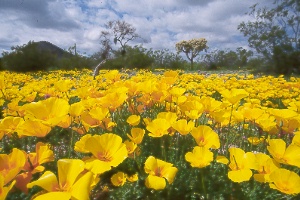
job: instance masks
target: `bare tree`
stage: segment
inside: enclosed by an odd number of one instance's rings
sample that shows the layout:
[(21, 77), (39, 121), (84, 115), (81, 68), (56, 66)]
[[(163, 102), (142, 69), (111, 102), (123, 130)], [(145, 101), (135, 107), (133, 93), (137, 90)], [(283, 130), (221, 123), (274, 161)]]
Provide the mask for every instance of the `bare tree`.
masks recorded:
[(122, 51), (122, 55), (125, 55), (126, 51), (125, 52), (125, 47), (128, 42), (133, 40), (139, 37), (140, 36), (136, 33), (136, 29), (130, 24), (124, 21), (117, 20), (115, 21), (109, 21), (106, 25), (105, 23), (105, 28), (108, 30), (101, 31), (100, 40), (100, 44), (102, 45), (101, 54), (101, 58), (103, 61), (99, 64), (96, 67), (94, 71), (94, 78), (98, 75), (100, 68), (105, 62), (104, 60), (110, 59), (109, 58), (110, 54), (113, 50), (112, 45), (112, 40), (115, 45), (120, 44), (121, 46)]

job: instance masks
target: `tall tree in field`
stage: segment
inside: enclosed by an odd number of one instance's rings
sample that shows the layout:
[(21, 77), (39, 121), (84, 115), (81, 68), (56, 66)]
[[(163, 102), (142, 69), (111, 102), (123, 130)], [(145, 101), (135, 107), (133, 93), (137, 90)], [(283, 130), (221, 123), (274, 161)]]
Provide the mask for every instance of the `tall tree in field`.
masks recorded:
[(256, 4), (249, 8), (252, 10), (248, 13), (254, 20), (246, 22), (243, 22), (237, 27), (248, 39), (249, 46), (255, 49), (260, 54), (276, 67), (277, 72), (282, 73), (289, 73), (291, 70), (300, 69), (300, 0), (275, 0), (272, 8), (260, 7)]
[(207, 40), (204, 38), (200, 38), (198, 39), (193, 39), (186, 41), (184, 40), (177, 43), (176, 42), (176, 47), (177, 53), (181, 53), (181, 52), (185, 53), (188, 59), (191, 63), (191, 70), (193, 70), (194, 58), (198, 56), (200, 52), (207, 49), (208, 48), (207, 44)]
[(111, 53), (113, 49), (112, 47), (112, 43), (116, 44), (115, 45), (119, 44), (121, 47), (122, 56), (124, 56), (126, 52), (125, 48), (128, 42), (133, 40), (139, 37), (140, 36), (136, 33), (136, 29), (130, 24), (124, 21), (117, 20), (115, 21), (110, 21), (104, 25), (106, 29), (107, 30), (101, 31), (100, 38), (100, 44), (102, 45), (100, 53), (100, 56), (102, 61), (95, 67), (94, 72), (94, 79), (99, 73), (99, 71), (101, 67), (105, 63), (107, 59), (109, 59)]
[(115, 45), (119, 44), (120, 45), (123, 52), (125, 55), (125, 47), (129, 41), (131, 41), (139, 37), (140, 36), (136, 33), (136, 29), (130, 24), (124, 21), (117, 20), (115, 21), (110, 21), (106, 24), (105, 25), (106, 30), (102, 31), (100, 37), (100, 43), (102, 46), (103, 54), (102, 56), (106, 59), (109, 53), (113, 48), (112, 47), (112, 43), (116, 44)]

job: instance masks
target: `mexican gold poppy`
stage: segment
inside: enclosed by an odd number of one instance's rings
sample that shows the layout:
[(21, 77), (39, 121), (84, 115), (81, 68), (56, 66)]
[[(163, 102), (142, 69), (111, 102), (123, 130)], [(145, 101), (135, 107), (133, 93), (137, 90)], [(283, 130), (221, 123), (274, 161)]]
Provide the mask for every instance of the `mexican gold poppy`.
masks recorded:
[(193, 121), (186, 122), (188, 121), (185, 119), (181, 119), (172, 124), (172, 127), (182, 135), (186, 135), (191, 132), (192, 129), (194, 128), (195, 124)]
[(192, 129), (191, 134), (194, 138), (198, 146), (208, 148), (216, 149), (220, 148), (220, 143), (218, 134), (212, 130), (209, 126), (203, 125), (201, 125)]
[(24, 122), (24, 120), (20, 117), (6, 116), (8, 117), (6, 117), (0, 121), (0, 140), (3, 137), (4, 133), (8, 135), (9, 135), (15, 132), (19, 132), (19, 128)]
[(267, 146), (268, 151), (277, 162), (295, 166), (300, 167), (300, 156), (299, 151), (300, 153), (300, 148), (298, 145), (294, 144), (289, 145), (286, 149), (286, 144), (284, 140), (280, 139), (270, 139), (269, 142), (269, 146)]
[(132, 128), (131, 131), (131, 135), (127, 134), (127, 135), (130, 139), (132, 141), (137, 144), (140, 144), (142, 142), (145, 132), (145, 130), (140, 128)]
[(171, 125), (166, 119), (162, 118), (158, 118), (156, 119), (155, 119), (148, 124), (146, 128), (150, 133), (149, 132), (149, 136), (154, 137), (162, 137), (163, 135), (167, 135), (169, 133), (168, 130), (169, 129)]
[(257, 138), (259, 137), (248, 137), (247, 139), (249, 142), (250, 143), (253, 145), (257, 145), (263, 142), (264, 142), (265, 138), (263, 137)]
[(25, 193), (27, 193), (27, 189), (26, 185), (30, 182), (33, 174), (44, 171), (45, 167), (40, 164), (42, 164), (48, 162), (50, 162), (54, 160), (54, 155), (52, 150), (50, 150), (50, 146), (39, 141), (36, 145), (36, 152), (34, 152), (27, 154), (27, 158), (24, 167), (22, 169), (26, 171), (22, 173), (17, 175), (16, 180), (16, 187), (23, 191)]
[(173, 164), (163, 161), (152, 156), (149, 156), (145, 162), (145, 164), (144, 168), (146, 173), (149, 174), (147, 178), (145, 183), (146, 187), (158, 190), (164, 189), (166, 186), (166, 179), (170, 185), (171, 184), (172, 184), (174, 180), (176, 174), (178, 170), (176, 167), (173, 167)]
[(28, 103), (30, 104), (25, 104), (23, 107), (25, 111), (26, 115), (27, 118), (28, 116), (31, 120), (35, 120), (40, 121), (46, 124), (46, 125), (55, 126), (68, 114), (69, 110), (69, 104), (66, 100), (53, 97), (50, 97), (50, 98), (36, 102)]
[(128, 153), (129, 154), (135, 153), (133, 152), (136, 150), (137, 146), (137, 144), (131, 141), (127, 140), (123, 143), (126, 145), (126, 146)]
[(91, 185), (94, 178), (92, 173), (88, 171), (83, 171), (85, 170), (84, 161), (77, 159), (61, 159), (57, 161), (58, 171), (58, 180), (54, 173), (50, 171), (46, 171), (39, 179), (28, 184), (27, 187), (31, 188), (36, 185), (39, 186), (51, 194), (43, 194), (38, 198), (45, 199), (48, 197), (57, 197), (57, 199), (66, 199), (66, 197), (74, 199), (89, 200), (89, 193), (91, 189)]
[(202, 168), (208, 166), (213, 160), (213, 153), (208, 149), (204, 147), (203, 147), (196, 146), (193, 150), (194, 151), (186, 153), (185, 156), (186, 161), (188, 161), (191, 165), (193, 167)]
[(133, 126), (137, 126), (140, 122), (140, 116), (138, 115), (132, 115), (128, 117), (126, 121), (127, 121), (127, 123)]
[(85, 159), (87, 169), (92, 171), (95, 174), (100, 174), (111, 169), (111, 167), (116, 167), (125, 160), (128, 156), (126, 145), (122, 142), (122, 138), (115, 134), (110, 133), (106, 133), (102, 135), (94, 135), (90, 137), (84, 137), (84, 144), (80, 139), (79, 143), (81, 147), (81, 151), (88, 152), (92, 153), (92, 157), (86, 160)]
[(251, 168), (252, 169), (257, 169), (257, 165), (255, 155), (251, 152), (249, 152), (245, 153), (242, 149), (238, 148), (229, 148), (230, 155), (230, 159), (229, 168), (232, 170), (228, 172), (228, 178), (234, 182), (242, 182), (247, 181), (251, 178), (252, 174)]
[(19, 126), (18, 135), (20, 137), (24, 136), (28, 136), (45, 137), (51, 130), (51, 126), (47, 125), (40, 121), (30, 120), (31, 119), (27, 119)]
[(77, 117), (81, 115), (85, 109), (84, 105), (82, 101), (78, 102), (77, 102), (70, 105), (69, 114), (73, 117)]
[(115, 186), (120, 187), (118, 186), (123, 186), (125, 184), (127, 175), (125, 173), (121, 172), (118, 172), (112, 176), (111, 179), (111, 183)]
[(234, 89), (230, 90), (230, 91), (226, 89), (227, 90), (223, 90), (220, 92), (223, 97), (232, 104), (236, 104), (237, 103), (242, 99), (248, 96), (249, 94), (248, 92), (243, 89)]
[(263, 153), (259, 153), (255, 154), (258, 166), (257, 170), (258, 174), (254, 174), (253, 176), (256, 181), (263, 182), (270, 182), (270, 180), (269, 175), (275, 170), (279, 168), (279, 164), (273, 159), (269, 156)]
[(177, 117), (178, 117), (176, 113), (172, 112), (160, 112), (159, 114), (158, 112), (157, 118), (166, 119), (169, 123), (170, 124), (172, 125), (175, 121), (176, 123)]
[(299, 194), (300, 192), (300, 178), (298, 174), (294, 172), (288, 170), (286, 169), (281, 168), (277, 169), (270, 174), (270, 180), (273, 182), (269, 184), (270, 188), (278, 190), (283, 193), (288, 194), (293, 194), (291, 195)]
[(25, 163), (26, 159), (26, 154), (22, 151), (16, 148), (13, 148), (12, 152), (9, 155), (5, 154), (0, 154), (0, 175), (2, 175), (4, 179), (3, 181), (5, 185), (15, 178), (17, 174), (21, 171)]
[(5, 200), (7, 195), (14, 185), (16, 181), (12, 181), (8, 186), (5, 186), (4, 182), (4, 178), (2, 174), (0, 174), (0, 198), (1, 200)]

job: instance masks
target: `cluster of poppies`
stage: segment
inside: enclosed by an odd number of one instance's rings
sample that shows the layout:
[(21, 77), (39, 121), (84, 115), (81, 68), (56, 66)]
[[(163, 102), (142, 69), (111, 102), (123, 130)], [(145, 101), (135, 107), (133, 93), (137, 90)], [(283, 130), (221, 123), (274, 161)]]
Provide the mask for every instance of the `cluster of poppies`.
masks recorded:
[[(300, 167), (300, 79), (291, 77), (288, 81), (282, 77), (244, 75), (234, 74), (191, 74), (180, 71), (168, 71), (157, 73), (143, 71), (124, 73), (114, 70), (100, 71), (100, 75), (93, 79), (91, 72), (87, 71), (57, 71), (49, 73), (19, 74), (8, 72), (0, 72), (0, 104), (2, 108), (2, 116), (0, 123), (0, 199), (5, 199), (7, 195), (13, 194), (14, 187), (26, 195), (34, 187), (39, 187), (41, 192), (35, 194), (34, 199), (89, 199), (92, 191), (100, 185), (102, 175), (116, 169), (128, 159), (135, 160), (139, 169), (130, 174), (123, 171), (118, 171), (110, 176), (111, 185), (115, 188), (141, 180), (149, 190), (164, 190), (175, 181), (178, 174), (182, 173), (176, 165), (178, 160), (168, 157), (166, 151), (174, 147), (174, 152), (183, 154), (184, 160), (190, 168), (205, 168), (211, 165), (226, 165), (228, 181), (239, 183), (249, 181), (252, 177), (255, 181), (268, 184), (272, 191), (276, 190), (288, 195), (296, 195), (300, 193), (300, 178), (298, 174)], [(60, 157), (56, 145), (44, 140), (51, 134), (59, 138), (59, 130), (67, 130), (70, 135), (68, 142), (65, 146), (68, 157)], [(16, 147), (7, 145), (14, 140), (21, 140), (25, 138), (35, 143), (30, 146)], [(45, 164), (55, 162), (56, 171), (48, 169)], [(155, 143), (161, 154), (155, 154), (150, 143)], [(188, 141), (185, 149), (178, 144), (178, 140)]]

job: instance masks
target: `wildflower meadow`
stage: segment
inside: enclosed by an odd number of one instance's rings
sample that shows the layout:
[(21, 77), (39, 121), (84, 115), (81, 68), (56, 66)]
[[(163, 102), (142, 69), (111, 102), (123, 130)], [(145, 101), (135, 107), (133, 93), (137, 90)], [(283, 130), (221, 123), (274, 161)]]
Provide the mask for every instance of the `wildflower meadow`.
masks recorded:
[(251, 74), (236, 73), (226, 74), (208, 74), (188, 73), (183, 71), (111, 70), (101, 70), (99, 75), (94, 78), (90, 70), (80, 71), (57, 71), (20, 74), (6, 71), (0, 72), (0, 103), (2, 110), (0, 118), (0, 200), (27, 199), (44, 200), (131, 199), (173, 199), (228, 199), (232, 200), (247, 199), (300, 199), (300, 78), (294, 77), (255, 76)]

